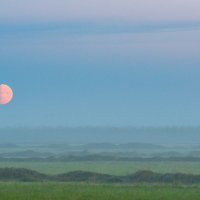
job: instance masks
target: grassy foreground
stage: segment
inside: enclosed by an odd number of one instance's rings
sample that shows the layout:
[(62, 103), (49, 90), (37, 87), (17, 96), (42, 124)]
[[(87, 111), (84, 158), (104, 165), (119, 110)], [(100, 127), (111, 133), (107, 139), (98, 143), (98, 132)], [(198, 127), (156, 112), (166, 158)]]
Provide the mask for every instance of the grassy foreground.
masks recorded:
[(79, 184), (71, 183), (56, 183), (52, 182), (38, 183), (24, 183), (6, 182), (2, 182), (0, 185), (0, 199), (5, 200), (95, 200), (134, 200), (173, 200), (175, 199), (186, 200), (190, 199), (195, 200), (200, 200), (200, 186), (184, 186), (154, 185), (123, 185), (109, 184), (105, 185), (99, 184), (93, 184), (77, 183)]

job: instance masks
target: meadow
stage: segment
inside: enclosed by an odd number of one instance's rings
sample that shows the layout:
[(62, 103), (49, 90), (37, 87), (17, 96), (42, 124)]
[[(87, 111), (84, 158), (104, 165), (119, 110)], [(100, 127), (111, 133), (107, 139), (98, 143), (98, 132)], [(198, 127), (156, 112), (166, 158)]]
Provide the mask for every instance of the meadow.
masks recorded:
[(186, 187), (182, 185), (177, 186), (169, 185), (130, 185), (108, 184), (104, 185), (104, 184), (68, 183), (56, 183), (52, 182), (38, 183), (22, 183), (10, 182), (6, 183), (0, 183), (0, 199), (5, 200), (95, 200), (134, 200), (170, 200), (175, 199), (186, 200), (190, 199), (195, 200), (200, 200), (200, 186), (192, 186)]

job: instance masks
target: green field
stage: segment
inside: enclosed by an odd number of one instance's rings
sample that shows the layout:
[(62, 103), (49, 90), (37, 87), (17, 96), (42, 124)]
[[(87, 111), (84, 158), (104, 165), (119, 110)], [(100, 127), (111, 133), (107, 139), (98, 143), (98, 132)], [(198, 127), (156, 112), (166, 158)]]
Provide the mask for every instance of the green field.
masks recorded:
[(163, 162), (132, 162), (134, 161), (129, 162), (119, 161), (110, 162), (106, 161), (92, 162), (94, 161), (88, 162), (84, 161), (84, 162), (79, 161), (75, 162), (38, 162), (20, 162), (8, 161), (6, 162), (0, 162), (0, 168), (8, 167), (23, 168), (31, 169), (40, 172), (48, 174), (53, 174), (64, 173), (79, 170), (94, 172), (103, 173), (114, 175), (126, 175), (134, 173), (140, 170), (150, 170), (155, 172), (164, 173), (168, 173), (166, 172), (173, 173), (178, 172), (196, 174), (200, 174), (200, 162), (178, 162), (180, 161), (174, 162), (169, 161)]
[[(185, 185), (149, 184), (134, 184), (130, 185), (126, 184), (109, 184), (75, 183), (53, 182), (0, 182), (0, 200), (177, 200), (200, 200), (200, 185)], [(75, 161), (71, 162), (51, 161), (2, 161), (0, 164), (0, 168), (9, 167), (30, 169), (47, 174), (59, 174), (79, 170), (117, 175), (126, 175), (134, 173), (140, 170), (150, 170), (155, 172), (164, 173), (170, 172), (173, 173), (178, 172), (196, 174), (200, 174), (200, 162), (187, 161), (189, 162), (181, 161), (163, 161), (147, 162), (139, 161), (141, 162), (125, 161)]]
[(11, 182), (7, 183), (3, 182), (5, 183), (0, 183), (0, 199), (5, 200), (61, 200), (177, 200), (196, 200), (200, 199), (200, 186), (192, 186), (188, 187), (180, 186), (171, 186), (167, 185), (163, 186), (153, 185), (149, 186), (135, 185), (98, 185), (81, 183), (77, 184), (73, 183), (55, 183), (51, 182), (47, 183), (19, 183)]

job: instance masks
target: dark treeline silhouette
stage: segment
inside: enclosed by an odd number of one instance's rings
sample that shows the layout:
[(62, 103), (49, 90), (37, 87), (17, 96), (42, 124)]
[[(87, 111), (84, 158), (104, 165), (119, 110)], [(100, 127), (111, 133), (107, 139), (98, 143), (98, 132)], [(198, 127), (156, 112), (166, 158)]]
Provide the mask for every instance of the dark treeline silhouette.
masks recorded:
[(200, 175), (196, 175), (179, 173), (164, 173), (166, 174), (155, 173), (151, 171), (139, 171), (133, 174), (125, 176), (118, 176), (98, 173), (82, 171), (76, 171), (55, 175), (50, 175), (44, 174), (31, 170), (20, 168), (0, 168), (0, 181), (51, 181), (74, 182), (85, 182), (108, 183), (158, 183), (179, 184), (177, 183), (186, 184), (199, 184), (200, 182)]

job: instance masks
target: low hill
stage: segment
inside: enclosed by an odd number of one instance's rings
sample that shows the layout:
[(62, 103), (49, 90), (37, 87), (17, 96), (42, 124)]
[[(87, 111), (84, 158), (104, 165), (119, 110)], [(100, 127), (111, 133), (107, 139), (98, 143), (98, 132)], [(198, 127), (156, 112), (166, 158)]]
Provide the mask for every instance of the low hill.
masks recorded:
[(1, 162), (14, 161), (22, 162), (25, 161), (33, 161), (37, 162), (39, 161), (43, 162), (48, 161), (59, 161), (63, 162), (82, 161), (129, 161), (133, 161), (138, 162), (136, 161), (143, 162), (153, 162), (164, 161), (162, 162), (170, 161), (174, 161), (179, 162), (177, 161), (184, 162), (200, 162), (200, 157), (196, 157), (186, 156), (183, 157), (179, 156), (175, 157), (177, 156), (164, 156), (143, 157), (139, 156), (141, 157), (134, 156), (136, 157), (131, 157), (112, 155), (93, 154), (83, 155), (64, 155), (58, 156), (42, 157), (42, 155), (44, 156), (45, 154), (41, 154), (41, 156), (38, 152), (38, 154), (34, 154), (36, 155), (32, 157), (19, 157), (19, 155), (18, 153), (18, 157), (8, 157), (8, 155), (1, 155), (0, 153), (0, 160)]
[(34, 158), (39, 157), (44, 158), (49, 157), (54, 155), (52, 153), (44, 152), (38, 152), (31, 150), (24, 150), (26, 151), (10, 152), (6, 153), (2, 153), (1, 152), (0, 157), (9, 158)]
[(67, 173), (63, 174), (60, 174), (53, 177), (55, 180), (62, 181), (67, 181), (74, 182), (72, 181), (78, 182), (76, 181), (87, 182), (101, 182), (105, 183), (116, 182), (122, 182), (122, 181), (121, 177), (112, 175), (98, 173), (82, 171), (75, 171)]
[(36, 172), (36, 171), (20, 168), (0, 168), (0, 181), (51, 181), (74, 182), (84, 182), (107, 183), (172, 183), (195, 184), (199, 184), (200, 182), (200, 175), (196, 175), (179, 173), (167, 173), (165, 174), (155, 173), (151, 171), (139, 171), (133, 174), (125, 176), (117, 176), (105, 174), (91, 172), (81, 171), (75, 171), (67, 173), (55, 175), (48, 175)]
[(49, 178), (49, 176), (38, 172), (37, 171), (21, 168), (0, 168), (0, 181), (39, 181), (48, 180)]

